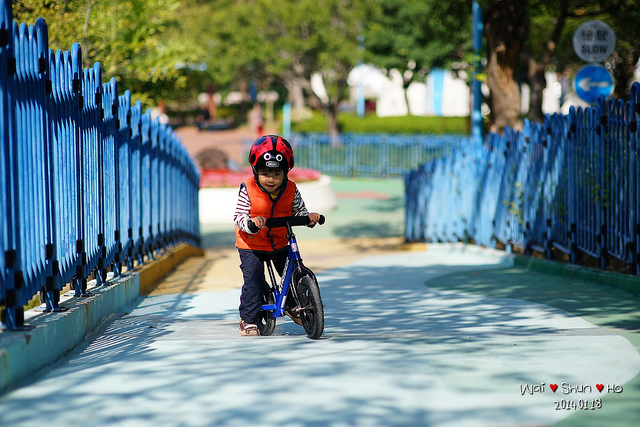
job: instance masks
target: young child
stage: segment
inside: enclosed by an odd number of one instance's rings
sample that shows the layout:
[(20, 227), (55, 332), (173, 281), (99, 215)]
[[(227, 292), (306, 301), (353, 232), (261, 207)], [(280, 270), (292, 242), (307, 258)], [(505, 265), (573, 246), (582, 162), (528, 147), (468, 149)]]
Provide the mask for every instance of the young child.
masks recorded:
[[(257, 139), (250, 149), (249, 160), (254, 176), (241, 184), (234, 218), (236, 234), (236, 246), (239, 252), (244, 282), (241, 293), (239, 310), (240, 316), (239, 328), (242, 336), (259, 336), (257, 320), (262, 302), (262, 296), (266, 283), (264, 272), (264, 261), (273, 260), (276, 269), (281, 276), (288, 253), (288, 244), (286, 228), (266, 228), (266, 218), (288, 216), (308, 216), (310, 220), (309, 226), (313, 226), (320, 218), (320, 214), (308, 212), (295, 183), (288, 179), (288, 172), (294, 167), (294, 159), (292, 147), (286, 139), (276, 135), (266, 135)], [(284, 312), (297, 323), (301, 324), (299, 317), (288, 310)], [(250, 219), (258, 227), (258, 232), (252, 231), (248, 224)]]

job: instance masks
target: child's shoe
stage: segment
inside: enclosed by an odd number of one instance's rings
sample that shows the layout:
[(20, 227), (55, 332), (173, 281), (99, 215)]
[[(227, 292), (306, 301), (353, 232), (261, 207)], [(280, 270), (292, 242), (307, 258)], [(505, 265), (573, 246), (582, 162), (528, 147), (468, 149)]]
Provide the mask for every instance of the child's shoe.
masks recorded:
[(260, 335), (259, 330), (256, 324), (250, 324), (240, 319), (239, 326), (241, 336), (258, 336)]
[(286, 315), (292, 319), (294, 323), (296, 323), (298, 325), (302, 325), (302, 322), (300, 317), (299, 314), (292, 309), (290, 308), (286, 308), (284, 312), (285, 314)]

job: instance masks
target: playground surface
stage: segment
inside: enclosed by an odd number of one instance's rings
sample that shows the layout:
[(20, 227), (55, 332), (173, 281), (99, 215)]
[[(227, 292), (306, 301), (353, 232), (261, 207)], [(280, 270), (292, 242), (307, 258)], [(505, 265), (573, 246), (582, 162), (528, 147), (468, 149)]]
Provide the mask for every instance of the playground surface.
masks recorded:
[(339, 202), (322, 227), (295, 229), (304, 261), (317, 274), (325, 307), (325, 331), (321, 340), (309, 340), (300, 326), (281, 318), (272, 337), (240, 337), (237, 325), (241, 277), (232, 224), (202, 224), (204, 256), (189, 258), (161, 281), (153, 292), (104, 324), (64, 358), (0, 397), (0, 425), (24, 426), (39, 425), (45, 420), (49, 426), (91, 425), (104, 426), (213, 426), (226, 425), (279, 426), (636, 426), (640, 416), (640, 297), (586, 278), (577, 270), (571, 277), (523, 267), (516, 256), (498, 250), (457, 243), (411, 245), (403, 244), (404, 214), (402, 181), (336, 179), (332, 182)]

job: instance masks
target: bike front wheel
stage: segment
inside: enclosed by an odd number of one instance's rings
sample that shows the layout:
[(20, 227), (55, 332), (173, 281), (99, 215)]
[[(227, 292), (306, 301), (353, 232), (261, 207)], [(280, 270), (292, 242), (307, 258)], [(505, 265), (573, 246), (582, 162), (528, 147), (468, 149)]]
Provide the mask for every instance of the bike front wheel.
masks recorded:
[(300, 317), (307, 336), (312, 339), (318, 339), (322, 335), (324, 327), (324, 313), (323, 306), (317, 281), (312, 277), (308, 275), (303, 275), (296, 282), (296, 290), (300, 305)]

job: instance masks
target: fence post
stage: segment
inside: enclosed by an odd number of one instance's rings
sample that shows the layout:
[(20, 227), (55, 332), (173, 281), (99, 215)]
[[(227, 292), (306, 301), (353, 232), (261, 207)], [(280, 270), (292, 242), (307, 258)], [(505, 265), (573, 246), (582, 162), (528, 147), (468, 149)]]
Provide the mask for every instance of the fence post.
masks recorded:
[(575, 149), (578, 142), (577, 137), (577, 110), (572, 106), (569, 113), (569, 128), (567, 136), (566, 153), (566, 161), (568, 165), (567, 199), (568, 215), (569, 222), (567, 229), (570, 261), (573, 265), (577, 263), (577, 236), (576, 199), (576, 153)]
[(78, 91), (73, 72), (73, 64), (80, 61), (71, 57), (80, 57), (79, 46), (76, 42), (71, 52), (67, 52), (49, 50), (49, 85), (51, 89), (48, 101), (49, 127), (49, 162), (52, 179), (50, 187), (52, 196), (49, 205), (51, 211), (53, 228), (53, 255), (52, 267), (53, 291), (49, 283), (46, 295), (46, 311), (58, 312), (67, 310), (58, 305), (60, 292), (69, 281), (73, 272), (72, 266), (75, 261), (75, 255), (69, 243), (74, 241), (77, 234), (77, 199), (78, 189), (76, 184), (77, 176), (76, 160), (77, 156), (77, 143)]
[(141, 125), (141, 169), (140, 190), (142, 194), (141, 199), (141, 210), (140, 214), (142, 221), (141, 228), (142, 232), (141, 247), (138, 255), (141, 262), (144, 260), (144, 256), (148, 255), (151, 259), (153, 250), (152, 205), (152, 180), (151, 143), (152, 127), (150, 110), (148, 108), (142, 116)]
[[(551, 259), (553, 256), (552, 248), (553, 244), (552, 235), (552, 218), (550, 204), (546, 202), (547, 198), (551, 198), (551, 194), (547, 191), (543, 191), (543, 204), (545, 207), (544, 211), (548, 215), (545, 219), (545, 230), (543, 237), (544, 255), (546, 259)], [(555, 142), (549, 139), (552, 132), (552, 116), (548, 115), (545, 115), (542, 138), (545, 159), (544, 163), (545, 167), (544, 181), (549, 176), (548, 171), (551, 167), (551, 162), (549, 161), (551, 148), (550, 145)], [(545, 184), (545, 190), (549, 189)]]
[(640, 148), (638, 142), (638, 119), (640, 115), (640, 100), (639, 98), (640, 84), (636, 82), (631, 87), (629, 102), (629, 137), (631, 146), (630, 149), (632, 155), (631, 164), (631, 179), (634, 184), (634, 190), (630, 194), (632, 201), (632, 205), (635, 211), (632, 220), (632, 239), (630, 259), (630, 264), (632, 272), (637, 275), (640, 274), (640, 167), (639, 162), (640, 158), (637, 154), (637, 149)]
[(0, 299), (4, 306), (1, 315), (2, 322), (8, 330), (16, 330), (24, 328), (24, 313), (18, 303), (18, 292), (21, 285), (21, 264), (18, 211), (17, 170), (15, 124), (15, 103), (14, 84), (16, 77), (16, 64), (14, 40), (14, 34), (17, 30), (12, 18), (11, 2), (2, 2), (0, 6), (2, 10), (0, 29), (0, 73), (0, 93), (2, 114), (0, 118), (2, 145), (4, 163), (0, 172), (4, 174), (4, 181), (3, 194), (0, 198), (3, 204), (1, 213), (5, 217), (2, 241), (3, 250), (0, 260), (0, 264), (3, 268), (0, 272)]
[[(8, 92), (11, 87), (9, 83), (10, 78), (7, 68), (9, 55), (8, 54), (11, 47), (9, 33), (9, 28), (12, 22), (10, 3), (3, 0), (0, 4), (0, 214), (4, 219), (0, 224), (0, 301), (5, 301), (5, 287), (3, 283), (7, 283), (8, 289), (8, 278), (6, 272), (8, 268), (6, 257), (9, 252), (11, 220), (9, 208), (10, 204), (8, 199), (9, 193), (9, 165), (8, 161), (9, 147), (10, 115), (13, 109), (8, 106), (9, 97)], [(7, 314), (3, 313), (3, 317)]]
[(159, 159), (159, 130), (160, 124), (157, 117), (151, 121), (150, 157), (150, 189), (151, 201), (150, 206), (151, 210), (150, 221), (150, 243), (148, 257), (153, 258), (155, 249), (159, 249), (159, 189), (159, 169), (158, 165)]
[(599, 193), (596, 204), (597, 211), (596, 215), (597, 219), (598, 233), (597, 235), (598, 261), (600, 269), (606, 270), (608, 257), (607, 243), (608, 239), (608, 224), (606, 212), (606, 203), (611, 201), (604, 199), (607, 194), (604, 189), (611, 190), (609, 187), (611, 184), (606, 178), (608, 167), (606, 160), (608, 147), (606, 135), (608, 131), (607, 101), (604, 96), (600, 96), (598, 100), (598, 109), (596, 109), (598, 116), (598, 122), (595, 124), (596, 128), (596, 139), (598, 148), (597, 171), (597, 180)]
[(43, 131), (45, 179), (45, 187), (46, 219), (47, 224), (45, 257), (46, 267), (45, 285), (41, 291), (41, 300), (45, 302), (45, 312), (61, 312), (67, 310), (59, 307), (60, 291), (56, 286), (56, 277), (60, 274), (57, 247), (57, 241), (58, 237), (56, 215), (57, 207), (55, 195), (55, 183), (57, 179), (54, 162), (55, 162), (51, 125), (52, 121), (50, 106), (52, 102), (51, 96), (53, 92), (51, 73), (55, 70), (51, 67), (50, 57), (52, 53), (48, 46), (48, 35), (46, 21), (40, 17), (36, 23), (36, 31), (38, 50), (39, 69), (44, 86), (44, 95), (42, 99), (43, 121)]
[(98, 176), (98, 203), (99, 211), (98, 240), (98, 257), (97, 266), (95, 270), (97, 285), (107, 285), (106, 277), (108, 268), (113, 256), (116, 225), (115, 211), (117, 172), (115, 168), (115, 138), (117, 130), (117, 82), (113, 77), (109, 82), (102, 85), (102, 102), (99, 108), (101, 115), (99, 123), (98, 154), (99, 171)]
[[(48, 127), (46, 111), (46, 77), (48, 47), (45, 32), (46, 25), (43, 19), (39, 19), (35, 26), (24, 23), (14, 26), (13, 36), (16, 64), (14, 103), (15, 112), (13, 151), (15, 168), (13, 172), (16, 183), (13, 190), (17, 191), (15, 211), (18, 226), (15, 230), (16, 236), (16, 249), (20, 255), (20, 262), (15, 279), (16, 299), (15, 303), (16, 319), (20, 316), (21, 306), (27, 303), (30, 297), (44, 288), (50, 268), (50, 222), (48, 216), (47, 200), (48, 160), (46, 156), (48, 140), (47, 131)], [(18, 319), (17, 324), (22, 323), (23, 319)]]
[(130, 201), (129, 206), (130, 228), (128, 232), (130, 237), (131, 243), (127, 256), (127, 268), (132, 270), (134, 262), (141, 252), (143, 234), (142, 227), (142, 200), (141, 181), (142, 177), (141, 172), (142, 114), (142, 110), (141, 101), (137, 101), (135, 105), (131, 108), (131, 121), (130, 174)]
[(119, 274), (123, 264), (128, 264), (128, 256), (132, 244), (133, 238), (131, 210), (131, 204), (132, 200), (131, 195), (133, 184), (131, 167), (132, 163), (131, 158), (132, 137), (133, 133), (132, 126), (132, 117), (131, 98), (129, 90), (125, 90), (124, 94), (119, 97), (118, 122), (119, 123), (116, 144), (116, 165), (119, 179), (119, 183), (116, 183), (117, 195), (117, 207), (118, 213), (116, 226), (117, 242), (117, 249), (114, 273)]
[(157, 157), (157, 193), (158, 198), (157, 211), (157, 236), (156, 234), (157, 249), (163, 251), (166, 247), (166, 209), (167, 195), (165, 191), (160, 190), (165, 189), (167, 184), (166, 177), (167, 162), (168, 156), (167, 150), (170, 136), (170, 130), (165, 123), (161, 123), (157, 117), (156, 120), (158, 124)]
[(95, 63), (91, 69), (84, 69), (82, 84), (82, 107), (80, 115), (79, 161), (80, 181), (80, 208), (81, 232), (77, 244), (77, 250), (79, 257), (79, 263), (74, 283), (75, 296), (79, 297), (92, 296), (87, 290), (87, 278), (98, 263), (98, 258), (100, 254), (100, 204), (99, 199), (101, 182), (98, 175), (101, 165), (100, 153), (102, 98), (102, 71), (99, 63)]

